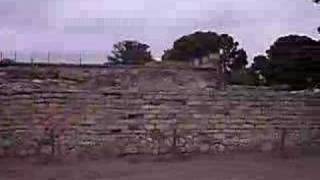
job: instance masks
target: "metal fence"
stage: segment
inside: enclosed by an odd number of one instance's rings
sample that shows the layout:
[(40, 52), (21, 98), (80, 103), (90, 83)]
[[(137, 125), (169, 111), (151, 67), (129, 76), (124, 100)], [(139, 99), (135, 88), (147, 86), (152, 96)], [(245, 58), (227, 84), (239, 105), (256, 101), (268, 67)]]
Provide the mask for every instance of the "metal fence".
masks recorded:
[(32, 52), (10, 51), (0, 51), (0, 61), (5, 59), (9, 59), (14, 61), (17, 63), (36, 63), (57, 64), (103, 64), (107, 62), (107, 55), (109, 55), (105, 52), (92, 52), (88, 51), (74, 52)]

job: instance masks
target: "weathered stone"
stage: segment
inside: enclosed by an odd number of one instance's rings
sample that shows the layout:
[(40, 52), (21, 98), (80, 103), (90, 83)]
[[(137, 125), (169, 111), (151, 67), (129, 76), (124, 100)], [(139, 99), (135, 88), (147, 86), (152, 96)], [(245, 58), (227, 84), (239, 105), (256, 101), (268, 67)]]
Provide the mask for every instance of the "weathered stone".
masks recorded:
[[(118, 144), (122, 147), (121, 152), (138, 153), (167, 152), (173, 141), (173, 130), (176, 129), (177, 144), (181, 150), (187, 152), (196, 151), (207, 152), (211, 150), (220, 152), (230, 148), (256, 147), (263, 151), (272, 149), (272, 142), (280, 142), (282, 129), (286, 129), (286, 146), (295, 146), (301, 141), (313, 139), (315, 135), (306, 138), (302, 128), (309, 129), (320, 129), (319, 117), (320, 113), (320, 93), (306, 90), (302, 92), (275, 91), (268, 87), (229, 86), (223, 91), (216, 89), (216, 70), (181, 67), (148, 67), (140, 66), (115, 68), (111, 67), (56, 67), (63, 78), (59, 79), (42, 77), (42, 75), (50, 74), (47, 66), (40, 66), (41, 77), (29, 77), (28, 72), (33, 70), (28, 66), (1, 67), (0, 104), (0, 143), (2, 147), (6, 142), (1, 140), (2, 135), (8, 134), (13, 137), (12, 146), (19, 144), (14, 152), (24, 152), (21, 148), (28, 142), (20, 139), (31, 139), (31, 144), (37, 144), (36, 139), (50, 135), (50, 128), (54, 128), (56, 135), (56, 140), (64, 146), (78, 150), (80, 146), (94, 147), (103, 144), (113, 145)], [(52, 150), (48, 149), (41, 150), (47, 154)], [(27, 154), (36, 154), (31, 150), (27, 150)]]
[(199, 148), (201, 153), (205, 153), (209, 152), (210, 148), (210, 145), (208, 144), (202, 144), (202, 146), (201, 144)]
[(220, 153), (225, 151), (225, 146), (221, 144), (215, 144), (217, 145), (213, 145), (213, 147), (211, 148), (213, 148), (215, 152), (220, 152)]
[(23, 149), (18, 152), (18, 156), (23, 157), (29, 156), (28, 155), (28, 151)]

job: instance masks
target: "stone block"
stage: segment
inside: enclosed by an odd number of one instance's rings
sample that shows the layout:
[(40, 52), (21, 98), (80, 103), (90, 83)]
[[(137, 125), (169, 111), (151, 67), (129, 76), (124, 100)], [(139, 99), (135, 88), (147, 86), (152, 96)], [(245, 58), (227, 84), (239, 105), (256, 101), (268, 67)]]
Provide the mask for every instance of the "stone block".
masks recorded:
[(199, 146), (199, 149), (201, 153), (208, 153), (210, 150), (210, 145), (208, 144), (203, 144)]

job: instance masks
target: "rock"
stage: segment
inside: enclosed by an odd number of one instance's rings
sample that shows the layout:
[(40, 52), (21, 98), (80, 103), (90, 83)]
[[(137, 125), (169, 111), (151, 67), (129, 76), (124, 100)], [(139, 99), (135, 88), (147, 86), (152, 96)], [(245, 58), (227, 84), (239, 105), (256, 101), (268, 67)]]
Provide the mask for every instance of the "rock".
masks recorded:
[(225, 146), (221, 144), (216, 144), (215, 146), (214, 144), (213, 150), (214, 148), (215, 152), (224, 152), (225, 150)]
[(41, 149), (40, 153), (43, 154), (47, 155), (51, 155), (52, 153), (51, 146), (43, 146)]
[(36, 154), (36, 150), (34, 148), (30, 148), (27, 152), (28, 155), (35, 155)]
[(136, 146), (132, 145), (128, 145), (125, 149), (125, 153), (132, 154), (137, 154), (138, 152), (138, 148)]
[(26, 150), (22, 150), (18, 151), (18, 156), (21, 157), (26, 157), (28, 155), (28, 151)]
[(202, 144), (201, 146), (200, 144), (200, 151), (201, 153), (205, 153), (209, 152), (210, 148), (210, 145), (206, 144)]
[(39, 79), (35, 79), (31, 81), (34, 83), (43, 83), (44, 81)]

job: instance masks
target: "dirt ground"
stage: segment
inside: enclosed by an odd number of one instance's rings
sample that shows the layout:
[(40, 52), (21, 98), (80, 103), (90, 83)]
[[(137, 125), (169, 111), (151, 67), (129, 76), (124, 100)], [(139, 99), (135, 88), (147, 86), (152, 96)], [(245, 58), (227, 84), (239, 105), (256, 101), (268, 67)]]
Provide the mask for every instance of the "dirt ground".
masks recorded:
[(172, 180), (266, 180), (320, 180), (320, 155), (304, 156), (296, 157), (285, 159), (264, 154), (242, 153), (241, 154), (223, 155), (205, 155), (181, 159), (170, 160), (151, 157), (140, 157), (142, 156), (119, 158), (108, 158), (97, 160), (84, 159), (64, 162), (56, 161), (47, 163), (39, 162), (39, 160), (30, 160), (4, 159), (0, 160), (0, 180)]

